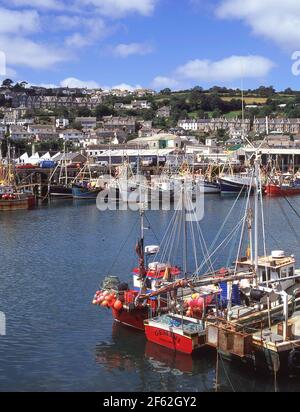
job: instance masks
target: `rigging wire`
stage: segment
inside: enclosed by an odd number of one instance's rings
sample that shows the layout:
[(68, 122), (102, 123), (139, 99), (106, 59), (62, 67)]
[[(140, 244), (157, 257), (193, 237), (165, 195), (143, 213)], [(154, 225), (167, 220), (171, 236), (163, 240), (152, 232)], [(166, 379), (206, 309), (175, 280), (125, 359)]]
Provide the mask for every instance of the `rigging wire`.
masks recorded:
[(111, 273), (115, 266), (121, 254), (123, 249), (128, 242), (128, 240), (129, 240), (139, 221), (139, 218), (137, 218), (136, 221), (133, 226), (131, 230), (121, 246), (118, 253), (115, 258), (114, 262), (110, 268), (108, 272), (108, 276)]
[[(245, 217), (238, 222), (238, 223), (234, 228), (226, 237), (221, 243), (214, 251), (215, 252), (211, 253), (210, 258), (216, 254), (228, 240), (229, 239), (231, 240), (234, 236), (235, 234), (240, 228), (245, 218)], [(200, 266), (195, 272), (196, 275), (200, 275), (199, 274), (206, 262), (203, 262)]]
[(242, 229), (241, 234), (239, 245), (238, 249), (237, 256), (234, 273), (235, 275), (237, 272), (238, 263), (239, 255), (240, 257), (243, 241), (244, 235), (246, 222), (247, 220), (247, 210), (249, 206), (250, 201), (250, 197), (252, 189), (252, 185), (254, 176), (254, 170), (251, 177), (251, 179), (250, 184), (248, 192), (247, 199), (245, 207), (244, 220)]
[(147, 218), (147, 214), (144, 215), (144, 216), (146, 220), (148, 223), (149, 227), (151, 230), (158, 244), (160, 243), (160, 242), (156, 233), (154, 230), (152, 225), (148, 217)]

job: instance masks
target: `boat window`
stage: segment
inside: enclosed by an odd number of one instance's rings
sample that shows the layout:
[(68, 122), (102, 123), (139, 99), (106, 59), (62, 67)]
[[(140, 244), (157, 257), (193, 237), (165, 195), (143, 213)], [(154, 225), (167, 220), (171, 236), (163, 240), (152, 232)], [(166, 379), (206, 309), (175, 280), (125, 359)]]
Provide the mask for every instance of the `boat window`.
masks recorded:
[(265, 282), (270, 281), (271, 279), (271, 271), (269, 267), (267, 270), (267, 274), (265, 269), (264, 271), (263, 269), (262, 274), (262, 281)]
[(289, 269), (289, 277), (293, 277), (294, 275), (294, 268), (292, 265)]
[(284, 269), (282, 269), (281, 272), (281, 278), (286, 278), (288, 276), (288, 272), (286, 268)]

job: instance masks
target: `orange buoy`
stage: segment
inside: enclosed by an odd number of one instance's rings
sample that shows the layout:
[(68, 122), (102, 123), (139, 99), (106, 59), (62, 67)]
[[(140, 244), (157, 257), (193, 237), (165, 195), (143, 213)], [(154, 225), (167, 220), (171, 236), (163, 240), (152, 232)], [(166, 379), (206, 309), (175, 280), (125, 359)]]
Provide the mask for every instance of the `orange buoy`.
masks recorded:
[(107, 296), (107, 299), (110, 303), (114, 298), (114, 294), (111, 294)]
[(115, 310), (120, 311), (123, 307), (123, 305), (121, 301), (120, 300), (116, 300), (113, 306)]
[(101, 306), (106, 307), (108, 307), (108, 303), (105, 299), (101, 304)]

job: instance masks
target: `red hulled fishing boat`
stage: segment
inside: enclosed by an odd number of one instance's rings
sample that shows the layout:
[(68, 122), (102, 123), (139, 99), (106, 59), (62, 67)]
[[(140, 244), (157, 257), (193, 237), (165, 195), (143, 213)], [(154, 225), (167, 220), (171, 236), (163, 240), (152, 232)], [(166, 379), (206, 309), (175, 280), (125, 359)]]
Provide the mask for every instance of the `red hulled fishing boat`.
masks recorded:
[(36, 200), (34, 195), (30, 193), (16, 191), (12, 186), (0, 186), (0, 211), (8, 211), (25, 210), (29, 210), (35, 208)]
[(266, 194), (269, 196), (274, 197), (287, 196), (291, 196), (300, 195), (300, 185), (286, 185), (268, 184), (266, 187)]
[[(179, 268), (168, 264), (164, 264), (159, 262), (147, 263), (149, 258), (158, 254), (159, 250), (159, 246), (150, 246), (144, 247), (144, 212), (141, 210), (141, 237), (136, 246), (136, 252), (139, 258), (139, 267), (134, 269), (132, 275), (132, 287), (125, 283), (121, 283), (118, 277), (107, 277), (102, 284), (102, 290), (98, 291), (94, 297), (93, 304), (110, 309), (115, 320), (127, 326), (143, 331), (145, 328), (144, 321), (150, 317), (155, 317), (162, 311), (167, 310), (167, 301), (163, 296), (147, 298), (147, 295), (154, 292), (163, 285), (173, 283), (178, 278), (181, 273)], [(143, 300), (138, 298), (143, 295)]]
[(0, 166), (0, 211), (7, 211), (26, 210), (31, 209), (35, 207), (36, 201), (35, 197), (31, 191), (25, 190), (25, 187), (17, 187), (15, 178), (14, 167), (10, 157), (10, 146), (8, 149), (8, 157), (7, 164), (1, 163)]

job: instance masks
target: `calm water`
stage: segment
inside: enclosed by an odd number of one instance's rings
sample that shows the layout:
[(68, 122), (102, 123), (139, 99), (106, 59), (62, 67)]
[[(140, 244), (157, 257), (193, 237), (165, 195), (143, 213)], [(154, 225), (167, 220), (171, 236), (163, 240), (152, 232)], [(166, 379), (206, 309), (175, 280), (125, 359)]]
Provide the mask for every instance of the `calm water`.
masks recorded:
[[(138, 231), (138, 215), (133, 212), (99, 212), (93, 203), (82, 203), (62, 202), (44, 206), (34, 211), (0, 215), (0, 310), (7, 316), (7, 337), (0, 337), (0, 391), (116, 391), (214, 391), (216, 355), (210, 352), (194, 358), (178, 355), (146, 342), (144, 335), (113, 323), (110, 312), (92, 306), (91, 300), (103, 276), (114, 273), (124, 280), (130, 279), (130, 272), (136, 263), (134, 247)], [(300, 267), (300, 249), (299, 245), (300, 221), (291, 210), (284, 200), (266, 200), (266, 223), (272, 230), (272, 236), (268, 239), (270, 248), (283, 249), (297, 255)], [(221, 391), (274, 391), (273, 379), (253, 374), (249, 369), (233, 365), (225, 361), (220, 364)], [(205, 204), (205, 218), (202, 224), (203, 234), (210, 245), (232, 204), (232, 200), (207, 197)], [(154, 231), (147, 231), (148, 244), (157, 243), (155, 236), (162, 238), (170, 219), (170, 212), (152, 212), (147, 215)], [(226, 265), (234, 256), (234, 244), (218, 254), (217, 264)], [(279, 390), (299, 391), (300, 381), (287, 379), (279, 382)], [(236, 222), (240, 212), (238, 211), (227, 223), (228, 230)], [(290, 200), (300, 212), (300, 198)]]

